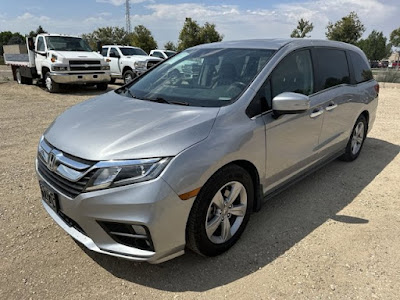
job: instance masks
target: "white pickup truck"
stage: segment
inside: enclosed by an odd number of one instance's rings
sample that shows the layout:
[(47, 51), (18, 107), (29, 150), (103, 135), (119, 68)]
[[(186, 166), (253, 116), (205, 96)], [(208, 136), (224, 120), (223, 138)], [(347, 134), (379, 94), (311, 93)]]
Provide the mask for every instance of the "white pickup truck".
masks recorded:
[(87, 43), (82, 38), (71, 36), (55, 34), (41, 34), (37, 36), (35, 41), (31, 38), (27, 38), (27, 49), (24, 47), (13, 45), (4, 46), (4, 54), (5, 64), (12, 66), (13, 75), (14, 79), (20, 84), (31, 84), (33, 79), (42, 79), (47, 90), (52, 93), (58, 91), (61, 84), (81, 84), (96, 85), (99, 90), (106, 90), (111, 79), (110, 72), (110, 66), (99, 53), (93, 52)]
[(110, 63), (111, 75), (111, 83), (114, 83), (117, 78), (124, 80), (124, 83), (128, 83), (136, 77), (143, 73), (148, 69), (162, 61), (162, 59), (156, 57), (152, 57), (148, 56), (146, 52), (140, 48), (136, 47), (116, 45), (106, 45), (102, 47), (101, 54), (106, 58), (106, 62)]

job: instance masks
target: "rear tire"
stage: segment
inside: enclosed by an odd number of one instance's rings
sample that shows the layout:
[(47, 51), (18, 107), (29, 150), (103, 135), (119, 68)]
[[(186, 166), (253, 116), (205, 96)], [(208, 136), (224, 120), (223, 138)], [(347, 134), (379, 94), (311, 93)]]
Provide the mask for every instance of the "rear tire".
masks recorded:
[(32, 84), (32, 78), (25, 77), (21, 75), (21, 71), (20, 68), (17, 68), (15, 72), (16, 78), (17, 83), (20, 84), (28, 84), (28, 85)]
[(97, 90), (104, 91), (108, 89), (108, 84), (106, 83), (101, 83), (96, 85)]
[(368, 126), (367, 121), (364, 115), (360, 115), (355, 124), (345, 150), (345, 153), (339, 157), (340, 160), (349, 162), (355, 160), (359, 155), (362, 149), (367, 133)]
[(236, 165), (228, 165), (220, 170), (212, 176), (202, 188), (193, 205), (189, 218), (186, 231), (188, 247), (195, 252), (201, 255), (208, 256), (216, 256), (226, 251), (234, 245), (240, 237), (246, 226), (253, 208), (254, 192), (251, 176), (242, 168)]
[(46, 90), (50, 93), (55, 93), (59, 92), (60, 88), (60, 85), (52, 80), (51, 75), (50, 77), (50, 72), (47, 72), (44, 77), (44, 82)]

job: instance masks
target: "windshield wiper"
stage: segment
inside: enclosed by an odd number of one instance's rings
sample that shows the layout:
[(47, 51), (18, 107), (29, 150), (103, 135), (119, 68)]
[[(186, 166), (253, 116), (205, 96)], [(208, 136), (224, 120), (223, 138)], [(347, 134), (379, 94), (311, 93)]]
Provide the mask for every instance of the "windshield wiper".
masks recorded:
[(179, 105), (189, 106), (189, 104), (190, 103), (181, 101), (165, 100), (167, 99), (160, 97), (158, 97), (154, 99), (144, 99), (147, 100), (160, 103), (174, 104)]

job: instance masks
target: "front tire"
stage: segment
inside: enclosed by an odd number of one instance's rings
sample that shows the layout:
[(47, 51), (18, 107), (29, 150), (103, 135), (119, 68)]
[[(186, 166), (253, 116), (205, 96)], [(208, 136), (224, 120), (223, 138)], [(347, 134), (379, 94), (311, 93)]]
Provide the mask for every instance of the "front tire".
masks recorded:
[(126, 84), (132, 81), (135, 77), (135, 75), (133, 71), (131, 70), (126, 70), (123, 75), (124, 84)]
[(193, 205), (189, 218), (187, 228), (187, 237), (188, 247), (198, 254), (206, 256), (216, 256), (226, 251), (234, 245), (240, 237), (246, 226), (253, 208), (254, 193), (253, 184), (251, 177), (244, 169), (236, 165), (228, 165), (214, 174), (202, 188)]
[(51, 75), (50, 77), (50, 72), (47, 72), (44, 77), (44, 82), (46, 89), (49, 93), (55, 93), (59, 92), (60, 88), (60, 85), (52, 80)]
[(367, 134), (368, 124), (366, 119), (364, 115), (360, 115), (356, 122), (354, 126), (349, 140), (346, 147), (345, 152), (340, 158), (341, 160), (351, 162), (349, 161), (354, 161), (359, 155), (361, 151)]

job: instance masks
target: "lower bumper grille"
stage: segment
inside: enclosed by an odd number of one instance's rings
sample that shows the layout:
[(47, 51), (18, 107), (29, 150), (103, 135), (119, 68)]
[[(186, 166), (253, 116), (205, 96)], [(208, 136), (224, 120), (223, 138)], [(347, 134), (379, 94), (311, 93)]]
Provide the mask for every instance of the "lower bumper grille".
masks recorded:
[(79, 224), (72, 219), (70, 218), (62, 212), (60, 211), (59, 210), (58, 214), (63, 221), (69, 226), (74, 228), (83, 234), (87, 236), (86, 232), (81, 228)]
[(149, 251), (154, 251), (154, 247), (151, 238), (149, 230), (145, 226), (139, 225), (135, 225), (123, 223), (98, 221), (99, 225), (109, 234), (112, 239), (119, 243), (127, 246)]

